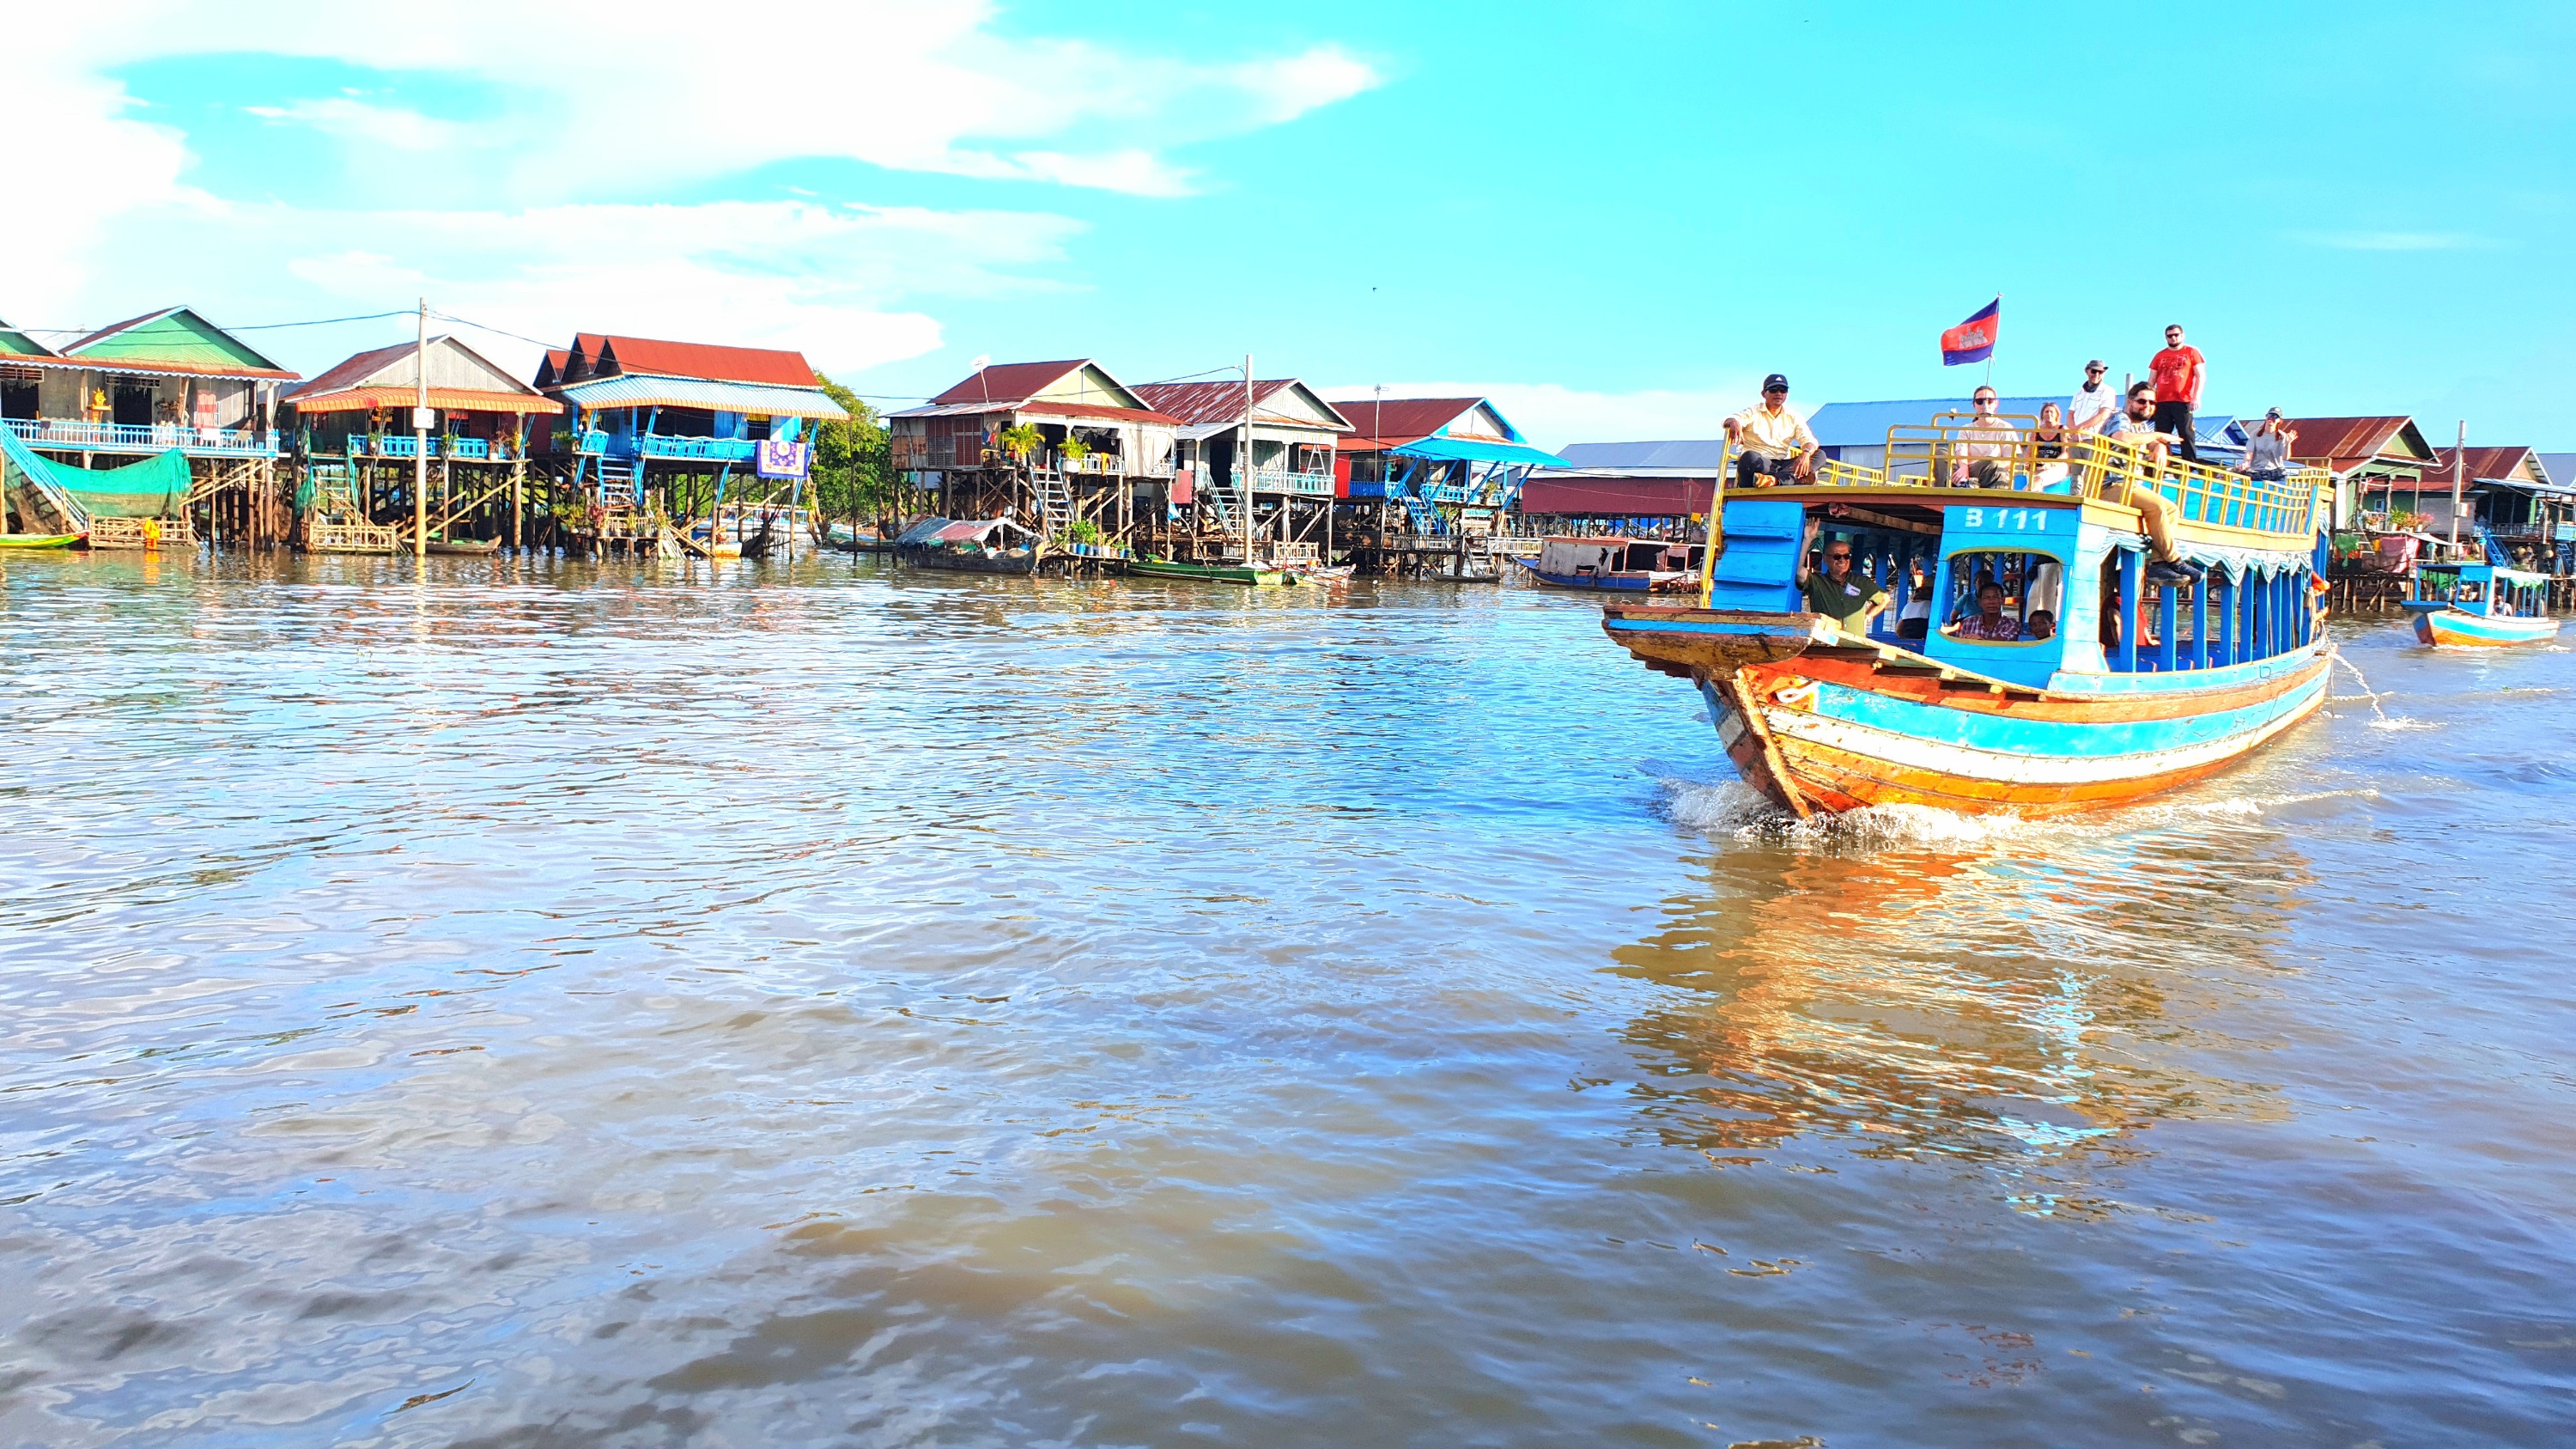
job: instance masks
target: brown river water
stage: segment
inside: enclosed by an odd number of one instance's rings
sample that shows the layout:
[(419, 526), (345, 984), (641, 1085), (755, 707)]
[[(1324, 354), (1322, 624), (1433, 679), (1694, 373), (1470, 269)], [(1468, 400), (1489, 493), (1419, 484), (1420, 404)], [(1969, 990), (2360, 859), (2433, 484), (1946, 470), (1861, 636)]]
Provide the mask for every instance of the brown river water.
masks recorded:
[(2331, 708), (2246, 767), (2152, 807), (2071, 823), (2009, 824), (1902, 811), (1830, 829), (1783, 828), (1731, 782), (1698, 699), (1605, 641), (1592, 602), (1526, 590), (1355, 586), (1348, 595), (914, 575), (851, 561), (707, 567), (411, 561), (9, 557), (0, 638), (0, 1445), (1455, 1445), (2538, 1444), (2576, 1441), (2575, 653), (2431, 654), (2386, 622), (2338, 628), (2379, 699), (2340, 675)]

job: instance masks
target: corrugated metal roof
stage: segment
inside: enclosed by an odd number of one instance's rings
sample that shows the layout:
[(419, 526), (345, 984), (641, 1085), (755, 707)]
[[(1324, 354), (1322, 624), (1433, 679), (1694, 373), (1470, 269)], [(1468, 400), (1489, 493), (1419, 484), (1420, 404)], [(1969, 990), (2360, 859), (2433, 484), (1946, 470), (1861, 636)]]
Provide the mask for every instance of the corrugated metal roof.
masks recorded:
[[(174, 343), (165, 328), (139, 351), (107, 351), (89, 365), (124, 371), (147, 371), (173, 374), (252, 377), (293, 380), (301, 375), (283, 367), (185, 306), (173, 306), (122, 321), (88, 334), (58, 349), (66, 359), (119, 342), (132, 346), (137, 341), (127, 335), (183, 315), (205, 334)], [(154, 347), (169, 347), (172, 351), (154, 351)]]
[(723, 412), (843, 420), (849, 415), (818, 388), (802, 388), (650, 375), (617, 375), (574, 384), (560, 390), (560, 397), (590, 409), (637, 407), (690, 407)]
[[(2527, 446), (2473, 446), (2466, 448), (2465, 477), (2471, 480), (2491, 480), (2514, 481), (2515, 470), (2533, 453)], [(2455, 447), (2434, 448), (2434, 459), (2425, 469), (2426, 478), (2450, 478), (2453, 473), (2454, 455), (2462, 451)]]
[[(411, 383), (298, 393), (284, 401), (301, 413), (317, 413), (406, 409), (416, 405), (420, 393)], [(445, 411), (518, 413), (531, 415), (560, 412), (561, 402), (532, 392), (516, 393), (432, 386), (427, 392), (428, 406)]]
[(2321, 462), (2338, 471), (2384, 456), (2393, 460), (2407, 456), (2401, 451), (2391, 451), (2391, 446), (2413, 423), (2404, 415), (2375, 415), (2369, 416), (2298, 418), (2284, 418), (2284, 425), (2297, 434), (2291, 457), (2300, 462)]
[[(1946, 398), (1828, 403), (1818, 408), (1807, 420), (1821, 447), (1884, 447), (1891, 427), (1926, 425), (1943, 412), (1969, 413), (1973, 410), (1970, 396)], [(2064, 411), (2068, 397), (2056, 395), (1998, 397), (1998, 412), (2006, 415), (2036, 417), (2043, 404), (2055, 403)]]
[(1511, 465), (1545, 467), (1561, 465), (1562, 458), (1526, 444), (1500, 442), (1481, 439), (1462, 439), (1428, 436), (1392, 449), (1396, 454), (1436, 460), (1458, 460), (1501, 463)]
[(1333, 400), (1331, 405), (1350, 421), (1352, 438), (1343, 443), (1346, 449), (1361, 445), (1396, 446), (1433, 435), (1488, 400), (1480, 398), (1383, 398), (1364, 397)]
[(800, 352), (609, 335), (596, 337), (577, 337), (577, 341), (596, 345), (584, 349), (594, 373), (604, 370), (604, 363), (614, 362), (617, 374), (642, 374), (793, 388), (818, 388), (820, 380)]
[[(1169, 416), (1184, 427), (1239, 422), (1243, 416), (1245, 387), (1241, 381), (1204, 381), (1198, 382), (1138, 384), (1131, 389), (1158, 412)], [(1254, 380), (1252, 387), (1255, 422), (1294, 427), (1314, 427), (1319, 425), (1306, 418), (1278, 412), (1262, 412), (1262, 404), (1283, 390), (1297, 386), (1297, 379)], [(1328, 402), (1326, 410), (1342, 414), (1343, 423), (1335, 426), (1335, 431), (1348, 431), (1348, 415)]]
[[(452, 335), (427, 339), (429, 381), (432, 389), (500, 395), (544, 404), (548, 401), (534, 389), (522, 384)], [(418, 343), (402, 343), (355, 354), (287, 394), (287, 400), (298, 401), (363, 385), (379, 391), (413, 385), (419, 376), (414, 357), (422, 349)]]
[(1091, 365), (1089, 359), (992, 365), (971, 374), (930, 401), (935, 405), (970, 403), (1005, 405), (1027, 400), (1075, 370)]
[(1712, 439), (1589, 443), (1569, 445), (1559, 451), (1567, 467), (1587, 469), (1615, 469), (1702, 470), (1710, 473), (1723, 465), (1726, 443), (1723, 438)]

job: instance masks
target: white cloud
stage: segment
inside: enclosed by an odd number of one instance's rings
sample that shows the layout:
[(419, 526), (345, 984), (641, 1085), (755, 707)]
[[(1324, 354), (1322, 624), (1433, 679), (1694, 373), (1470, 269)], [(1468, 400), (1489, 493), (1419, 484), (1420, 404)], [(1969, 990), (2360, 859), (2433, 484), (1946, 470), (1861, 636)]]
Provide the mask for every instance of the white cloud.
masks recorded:
[[(1758, 401), (1759, 374), (1747, 374), (1741, 379), (1698, 390), (1647, 390), (1625, 393), (1583, 391), (1549, 383), (1410, 382), (1384, 384), (1386, 397), (1481, 397), (1489, 399), (1534, 445), (1550, 451), (1581, 442), (1702, 439), (1721, 437), (1723, 419)], [(1331, 386), (1319, 390), (1328, 400), (1364, 402), (1374, 394), (1370, 386)]]
[[(520, 0), (452, 0), (431, 20), (382, 7), (271, 0), (246, 31), (239, 9), (181, 0), (97, 0), (10, 16), (12, 101), (37, 129), (30, 153), (79, 155), (84, 175), (115, 177), (115, 186), (73, 187), (48, 204), (42, 224), (0, 230), (0, 314), (33, 325), (99, 322), (179, 299), (245, 321), (397, 307), (426, 292), (440, 308), (542, 338), (588, 327), (799, 347), (826, 369), (855, 369), (935, 349), (941, 328), (925, 301), (1042, 290), (1082, 223), (1054, 212), (855, 206), (805, 199), (652, 204), (650, 200), (783, 162), (836, 157), (892, 168), (1152, 196), (1187, 194), (1195, 182), (1174, 148), (1276, 124), (1376, 85), (1374, 70), (1336, 47), (1204, 63), (1083, 42), (1004, 37), (984, 0), (740, 0), (720, 15), (668, 0), (529, 5)], [(253, 50), (393, 72), (394, 82), (236, 99), (234, 114), (324, 137), (344, 176), (297, 178), (332, 201), (299, 205), (216, 191), (191, 176), (190, 106), (142, 107), (111, 77), (120, 66)]]

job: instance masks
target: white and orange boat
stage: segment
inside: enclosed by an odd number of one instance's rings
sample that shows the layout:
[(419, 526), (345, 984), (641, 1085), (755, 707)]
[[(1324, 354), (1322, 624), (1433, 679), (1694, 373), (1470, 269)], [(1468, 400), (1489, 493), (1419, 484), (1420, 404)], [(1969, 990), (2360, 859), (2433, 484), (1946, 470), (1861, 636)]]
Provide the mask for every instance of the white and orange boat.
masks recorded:
[[(2119, 806), (2225, 769), (2297, 725), (2323, 703), (2330, 657), (2309, 592), (2319, 567), (2326, 475), (2310, 470), (2270, 483), (2198, 464), (2158, 460), (2113, 439), (2079, 439), (2048, 458), (2025, 442), (1990, 487), (1948, 487), (1970, 445), (1980, 461), (1996, 457), (2000, 444), (1962, 441), (1959, 418), (1891, 430), (1884, 469), (1826, 463), (1813, 484), (1730, 494), (1721, 482), (1711, 511), (1724, 525), (1695, 606), (1609, 605), (1607, 633), (1652, 668), (1693, 681), (1712, 708), (1721, 745), (1745, 780), (1798, 817), (1892, 804), (2037, 815)], [(1859, 634), (1804, 608), (1795, 578), (1813, 527), (1819, 539), (1850, 544), (1856, 567), (1895, 597)], [(2132, 486), (2164, 498), (2174, 542), (2193, 579), (2157, 585)], [(1920, 639), (1896, 634), (1918, 564), (1929, 596)], [(1983, 613), (1977, 595), (1990, 582), (2005, 595), (2001, 614)]]

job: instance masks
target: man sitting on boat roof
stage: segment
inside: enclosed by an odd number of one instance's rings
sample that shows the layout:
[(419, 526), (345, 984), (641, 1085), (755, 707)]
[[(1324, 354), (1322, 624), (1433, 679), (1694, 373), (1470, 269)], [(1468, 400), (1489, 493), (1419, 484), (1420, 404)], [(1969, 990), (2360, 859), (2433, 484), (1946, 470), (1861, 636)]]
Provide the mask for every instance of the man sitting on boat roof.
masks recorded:
[(1789, 383), (1783, 374), (1769, 374), (1763, 385), (1763, 402), (1727, 419), (1723, 425), (1727, 438), (1738, 446), (1738, 486), (1764, 488), (1779, 480), (1811, 481), (1820, 446), (1805, 420), (1787, 408)]
[(1848, 540), (1834, 540), (1824, 549), (1824, 571), (1818, 574), (1809, 564), (1810, 552), (1820, 532), (1820, 521), (1810, 520), (1799, 559), (1796, 579), (1808, 610), (1831, 617), (1845, 634), (1865, 636), (1869, 619), (1889, 602), (1890, 594), (1867, 575), (1853, 572), (1853, 551)]
[[(2154, 557), (2146, 571), (2148, 581), (2160, 585), (2187, 583), (2198, 576), (2183, 564), (2172, 539), (2170, 504), (2150, 481), (2139, 478), (2126, 478), (2125, 495), (2113, 500), (2137, 509)], [(2150, 473), (2162, 465), (2174, 438), (2158, 430), (2153, 418), (2155, 410), (2154, 387), (2138, 382), (2128, 393), (2125, 410), (2101, 430), (2103, 435), (2141, 449)]]

